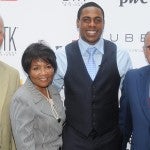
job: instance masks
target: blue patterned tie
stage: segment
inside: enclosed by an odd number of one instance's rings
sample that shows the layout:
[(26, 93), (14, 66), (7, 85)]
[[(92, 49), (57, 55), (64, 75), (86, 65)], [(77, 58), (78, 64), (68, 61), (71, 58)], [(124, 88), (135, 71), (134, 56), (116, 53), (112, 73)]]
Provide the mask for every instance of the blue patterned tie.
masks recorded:
[(88, 61), (86, 65), (87, 69), (88, 72), (92, 80), (94, 80), (96, 73), (96, 66), (94, 58), (94, 54), (96, 50), (96, 48), (94, 47), (90, 48), (89, 49), (88, 47), (87, 52), (89, 55)]

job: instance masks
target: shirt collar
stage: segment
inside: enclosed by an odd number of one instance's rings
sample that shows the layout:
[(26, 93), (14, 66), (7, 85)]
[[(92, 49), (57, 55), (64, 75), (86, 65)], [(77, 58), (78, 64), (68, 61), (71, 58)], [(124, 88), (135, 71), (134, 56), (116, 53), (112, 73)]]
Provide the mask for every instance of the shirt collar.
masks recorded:
[(104, 40), (105, 39), (101, 38), (100, 39), (96, 44), (92, 45), (89, 44), (83, 40), (81, 39), (83, 38), (79, 38), (78, 42), (81, 53), (83, 56), (85, 54), (87, 49), (92, 46), (96, 48), (98, 52), (101, 52), (99, 53), (104, 54)]

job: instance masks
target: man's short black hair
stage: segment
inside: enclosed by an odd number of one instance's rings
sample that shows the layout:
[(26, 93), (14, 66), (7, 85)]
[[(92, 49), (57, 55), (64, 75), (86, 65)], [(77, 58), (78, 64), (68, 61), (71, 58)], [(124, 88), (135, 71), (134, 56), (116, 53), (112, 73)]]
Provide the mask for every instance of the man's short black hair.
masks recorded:
[(79, 9), (77, 15), (77, 19), (80, 20), (80, 17), (83, 9), (87, 7), (97, 7), (98, 8), (102, 11), (103, 17), (104, 20), (104, 11), (101, 6), (94, 2), (90, 2), (83, 4)]

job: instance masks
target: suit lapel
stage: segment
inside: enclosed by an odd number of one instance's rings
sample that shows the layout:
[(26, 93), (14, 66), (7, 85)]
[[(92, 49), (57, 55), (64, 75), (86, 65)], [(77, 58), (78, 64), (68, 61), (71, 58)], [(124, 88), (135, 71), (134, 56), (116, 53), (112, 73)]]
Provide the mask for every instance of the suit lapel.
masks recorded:
[[(55, 118), (52, 111), (51, 105), (46, 99), (46, 97), (44, 103), (42, 98), (41, 100), (41, 104), (42, 102), (43, 104), (41, 108), (41, 112), (54, 118)], [(57, 94), (54, 90), (52, 86), (49, 86), (48, 89), (50, 93), (53, 100), (55, 99), (55, 103), (54, 101), (56, 107), (56, 97), (55, 97)]]
[(150, 81), (150, 66), (146, 67), (144, 71), (140, 72), (140, 78), (137, 82), (138, 86), (137, 84), (139, 96), (140, 98), (140, 102), (142, 110), (143, 111), (145, 116), (148, 120), (150, 123), (150, 97), (149, 93)]
[(47, 99), (43, 97), (45, 96), (40, 95), (40, 92), (38, 96), (39, 97), (34, 98), (34, 103), (36, 108), (37, 107), (38, 110), (42, 113), (51, 117), (53, 116), (51, 109), (50, 103), (46, 100)]
[(9, 76), (7, 72), (5, 72), (7, 71), (2, 68), (0, 68), (0, 72), (1, 76), (0, 81), (0, 105), (1, 103), (0, 110), (1, 110), (4, 104), (7, 103), (7, 93), (8, 95), (7, 91), (9, 87), (8, 88), (9, 82)]
[(32, 83), (29, 78), (27, 79), (25, 84), (27, 84), (24, 86), (28, 86), (28, 87), (32, 93), (34, 106), (36, 110), (41, 112), (42, 113), (47, 115), (51, 117), (53, 116), (52, 114), (51, 107), (49, 103), (40, 92), (41, 91), (38, 91)]

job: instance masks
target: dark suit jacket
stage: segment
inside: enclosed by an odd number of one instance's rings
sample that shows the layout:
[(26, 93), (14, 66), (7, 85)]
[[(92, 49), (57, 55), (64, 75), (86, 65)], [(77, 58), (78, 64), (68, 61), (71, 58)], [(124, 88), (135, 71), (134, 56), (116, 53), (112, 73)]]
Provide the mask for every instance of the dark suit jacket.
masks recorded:
[(126, 75), (123, 86), (122, 92), (122, 96), (120, 102), (120, 125), (123, 135), (124, 139), (123, 146), (123, 150), (127, 149), (126, 148), (126, 145), (131, 135), (132, 135), (131, 148), (131, 150), (150, 150), (150, 66), (146, 66), (139, 69), (136, 69), (129, 71)]

